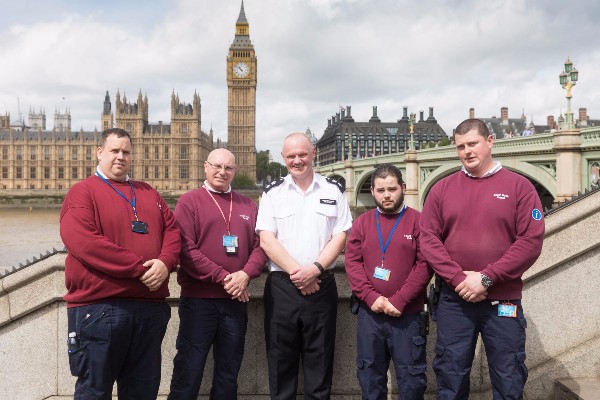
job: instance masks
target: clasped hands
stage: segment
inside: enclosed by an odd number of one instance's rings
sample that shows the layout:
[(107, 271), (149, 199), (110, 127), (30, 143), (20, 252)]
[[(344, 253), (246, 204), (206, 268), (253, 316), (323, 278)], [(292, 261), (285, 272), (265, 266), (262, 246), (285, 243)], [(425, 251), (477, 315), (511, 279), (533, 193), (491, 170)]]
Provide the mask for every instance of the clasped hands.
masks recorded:
[(224, 278), (224, 288), (227, 293), (232, 296), (232, 299), (236, 299), (241, 302), (248, 302), (250, 298), (248, 286), (250, 279), (248, 275), (245, 271), (241, 270), (236, 272), (229, 274)]
[(474, 303), (479, 302), (486, 299), (488, 293), (486, 289), (481, 282), (481, 273), (473, 271), (464, 271), (466, 278), (455, 288), (455, 292), (459, 294), (465, 301)]
[(371, 310), (376, 313), (384, 313), (387, 315), (394, 317), (400, 317), (401, 313), (396, 307), (391, 304), (387, 298), (383, 296), (379, 296), (375, 301), (371, 307)]
[(320, 289), (319, 284), (322, 282), (318, 278), (321, 272), (317, 266), (312, 264), (301, 267), (298, 267), (294, 272), (290, 274), (290, 279), (292, 282), (301, 293), (303, 295), (309, 295), (315, 293)]

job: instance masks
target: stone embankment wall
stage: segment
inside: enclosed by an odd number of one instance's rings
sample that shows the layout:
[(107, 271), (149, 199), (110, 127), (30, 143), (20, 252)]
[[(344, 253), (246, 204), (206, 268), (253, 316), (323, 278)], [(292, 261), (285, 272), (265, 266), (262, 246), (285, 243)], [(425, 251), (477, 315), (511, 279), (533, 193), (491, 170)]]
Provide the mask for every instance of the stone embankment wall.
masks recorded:
[[(556, 379), (597, 378), (600, 374), (600, 300), (595, 294), (600, 283), (597, 267), (600, 263), (600, 235), (596, 232), (600, 222), (600, 193), (594, 193), (548, 216), (546, 220), (546, 237), (541, 258), (526, 274), (523, 304), (528, 323), (527, 336), (527, 363), (530, 373), (526, 388), (527, 399), (553, 399)], [(0, 279), (0, 354), (3, 361), (0, 366), (0, 399), (71, 399), (75, 380), (69, 373), (66, 349), (67, 328), (65, 303), (61, 300), (64, 293), (64, 254), (57, 254)], [(240, 400), (268, 399), (268, 387), (263, 328), (262, 292), (265, 274), (251, 283), (250, 312), (245, 356), (239, 381)], [(340, 293), (333, 393), (335, 400), (360, 399), (360, 393), (355, 373), (356, 319), (349, 311), (349, 289), (341, 261), (335, 271)], [(172, 368), (178, 324), (177, 312), (179, 289), (174, 275), (170, 280), (172, 316), (163, 346), (163, 370), (159, 398), (166, 399)], [(472, 400), (492, 398), (483, 347), (478, 346), (471, 376)], [(212, 365), (210, 356), (201, 392), (205, 399), (210, 388)], [(433, 323), (428, 342), (428, 361), (431, 365), (436, 331)], [(427, 399), (434, 399), (435, 381), (430, 367), (428, 372), (429, 386)]]

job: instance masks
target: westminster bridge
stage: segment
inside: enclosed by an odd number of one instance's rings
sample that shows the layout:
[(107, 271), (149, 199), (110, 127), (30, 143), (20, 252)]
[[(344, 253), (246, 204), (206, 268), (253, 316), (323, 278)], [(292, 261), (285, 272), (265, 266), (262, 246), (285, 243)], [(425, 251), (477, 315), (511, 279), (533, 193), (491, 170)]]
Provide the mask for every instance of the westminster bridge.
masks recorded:
[[(536, 188), (545, 208), (569, 199), (598, 183), (600, 167), (600, 127), (595, 126), (582, 129), (570, 130), (562, 130), (528, 136), (495, 140), (492, 149), (494, 159), (501, 162), (503, 167), (518, 173), (530, 180)], [(443, 146), (357, 159), (351, 159), (315, 168), (323, 175), (339, 180), (344, 184), (350, 205), (358, 207), (374, 205), (370, 191), (370, 181), (373, 170), (379, 164), (392, 163), (401, 169), (406, 186), (405, 199), (407, 205), (417, 209), (421, 209), (429, 191), (436, 182), (460, 169), (461, 165), (454, 145)]]

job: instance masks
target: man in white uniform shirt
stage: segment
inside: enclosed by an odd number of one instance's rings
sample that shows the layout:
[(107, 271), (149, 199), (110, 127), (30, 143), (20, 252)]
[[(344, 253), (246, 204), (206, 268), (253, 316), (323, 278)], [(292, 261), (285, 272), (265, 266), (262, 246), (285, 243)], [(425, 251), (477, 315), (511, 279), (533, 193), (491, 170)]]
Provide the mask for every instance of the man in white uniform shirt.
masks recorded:
[(261, 246), (269, 258), (269, 274), (265, 288), (265, 333), (271, 398), (281, 400), (296, 399), (299, 363), (301, 355), (304, 375), (304, 399), (329, 399), (331, 390), (336, 328), (337, 304), (337, 289), (332, 269), (345, 244), (347, 233), (351, 226), (351, 216), (344, 190), (339, 183), (315, 173), (312, 166), (316, 151), (308, 137), (302, 133), (292, 133), (284, 140), (282, 153), (289, 175), (273, 182), (267, 187), (261, 199), (256, 228), (261, 240)]

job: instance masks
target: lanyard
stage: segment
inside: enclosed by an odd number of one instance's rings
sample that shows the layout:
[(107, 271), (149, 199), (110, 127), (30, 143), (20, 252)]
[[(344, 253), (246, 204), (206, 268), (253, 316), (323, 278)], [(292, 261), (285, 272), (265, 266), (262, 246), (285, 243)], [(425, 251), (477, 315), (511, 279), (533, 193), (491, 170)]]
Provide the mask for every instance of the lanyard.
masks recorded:
[(402, 212), (400, 212), (392, 229), (390, 233), (384, 246), (383, 241), (379, 219), (379, 215), (380, 211), (376, 209), (376, 223), (379, 240), (381, 250), (382, 254), (381, 268), (383, 268), (385, 252), (386, 252), (388, 248), (393, 234), (404, 213), (406, 210), (406, 206), (403, 206)]
[(136, 208), (136, 197), (135, 195), (133, 186), (130, 180), (126, 181), (129, 183), (131, 189), (132, 197), (132, 201), (128, 200), (125, 195), (118, 190), (105, 178), (96, 172), (96, 175), (112, 188), (113, 190), (130, 204), (133, 210), (134, 215), (136, 219), (136, 221), (139, 221)]
[(232, 196), (233, 192), (231, 190), (230, 195), (230, 201), (229, 216), (228, 220), (226, 219), (223, 211), (210, 191), (207, 186), (204, 186), (205, 189), (221, 213), (227, 227), (227, 234), (230, 235), (230, 224), (232, 213), (232, 203), (233, 205)]

